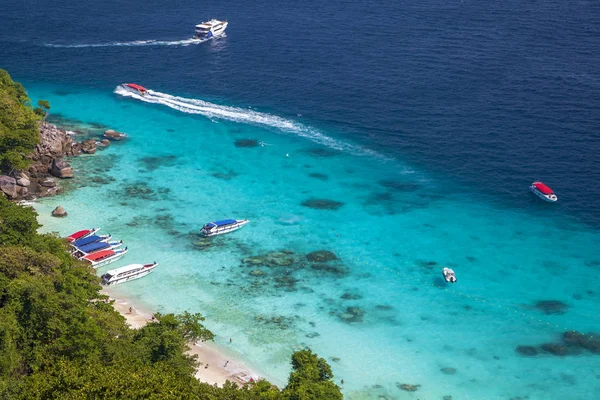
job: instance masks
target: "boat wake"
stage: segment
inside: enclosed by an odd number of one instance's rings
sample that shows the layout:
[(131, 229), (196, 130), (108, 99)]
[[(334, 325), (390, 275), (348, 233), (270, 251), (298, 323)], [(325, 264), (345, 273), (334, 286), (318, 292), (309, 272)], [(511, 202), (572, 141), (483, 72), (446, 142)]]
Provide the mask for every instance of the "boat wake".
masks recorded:
[(109, 47), (119, 47), (148, 46), (185, 46), (201, 44), (213, 38), (207, 38), (205, 39), (188, 39), (172, 41), (148, 40), (143, 40), (124, 42), (97, 43), (79, 44), (56, 44), (46, 43), (45, 47), (62, 48), (86, 48)]
[(113, 91), (121, 96), (134, 98), (149, 103), (160, 104), (185, 113), (202, 115), (214, 121), (220, 119), (235, 122), (262, 126), (297, 135), (308, 139), (316, 143), (341, 151), (346, 151), (355, 155), (370, 156), (385, 160), (391, 159), (375, 151), (356, 145), (337, 140), (328, 136), (313, 128), (292, 120), (269, 114), (242, 108), (215, 104), (197, 99), (186, 98), (149, 90), (146, 95), (134, 93), (119, 86)]

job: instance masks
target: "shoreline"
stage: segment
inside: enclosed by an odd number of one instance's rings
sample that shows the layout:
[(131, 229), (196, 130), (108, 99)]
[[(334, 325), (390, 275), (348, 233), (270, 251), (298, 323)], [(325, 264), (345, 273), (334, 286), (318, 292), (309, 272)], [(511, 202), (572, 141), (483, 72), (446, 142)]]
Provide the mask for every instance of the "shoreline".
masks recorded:
[[(252, 380), (257, 382), (262, 377), (240, 360), (230, 356), (219, 345), (214, 342), (197, 342), (195, 343), (189, 343), (190, 350), (186, 352), (189, 355), (197, 355), (197, 359), (201, 364), (195, 373), (195, 377), (202, 382), (221, 387), (228, 380), (242, 386)], [(112, 297), (104, 288), (99, 293), (109, 296), (114, 309), (122, 315), (131, 329), (138, 329), (144, 326), (151, 321), (152, 313), (138, 306), (129, 300), (125, 300)], [(128, 312), (131, 306), (132, 312)]]

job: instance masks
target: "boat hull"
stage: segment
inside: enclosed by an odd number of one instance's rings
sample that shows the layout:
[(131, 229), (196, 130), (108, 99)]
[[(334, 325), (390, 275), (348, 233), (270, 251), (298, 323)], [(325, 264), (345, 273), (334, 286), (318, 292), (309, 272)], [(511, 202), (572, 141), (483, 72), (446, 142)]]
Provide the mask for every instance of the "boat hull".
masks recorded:
[(124, 257), (126, 253), (121, 253), (110, 258), (100, 261), (96, 263), (92, 263), (92, 267), (95, 269), (108, 265), (119, 260), (123, 257)]
[(124, 283), (129, 281), (138, 279), (143, 277), (153, 272), (155, 268), (153, 268), (132, 276), (125, 277), (111, 281), (107, 282), (103, 280), (102, 285), (107, 286), (112, 286)]
[(207, 232), (204, 228), (202, 231), (202, 235), (206, 237), (210, 237), (233, 232), (238, 230), (249, 222), (249, 220), (242, 220), (234, 224), (224, 226), (216, 227)]
[(82, 239), (95, 234), (96, 233), (101, 229), (99, 228), (91, 228), (93, 229), (87, 231), (85, 234), (81, 234), (82, 231), (77, 232), (66, 238), (71, 243), (76, 241), (77, 240)]
[(72, 253), (74, 257), (78, 259), (82, 259), (85, 257), (101, 251), (110, 250), (114, 250), (119, 248), (123, 246), (123, 242), (117, 242), (113, 243), (110, 243), (108, 246), (101, 249), (98, 249), (88, 253), (82, 251), (78, 249), (75, 249)]
[(555, 194), (551, 194), (547, 195), (539, 191), (534, 185), (530, 186), (530, 191), (533, 192), (536, 196), (545, 201), (548, 202), (552, 203), (557, 201), (558, 199), (556, 195)]

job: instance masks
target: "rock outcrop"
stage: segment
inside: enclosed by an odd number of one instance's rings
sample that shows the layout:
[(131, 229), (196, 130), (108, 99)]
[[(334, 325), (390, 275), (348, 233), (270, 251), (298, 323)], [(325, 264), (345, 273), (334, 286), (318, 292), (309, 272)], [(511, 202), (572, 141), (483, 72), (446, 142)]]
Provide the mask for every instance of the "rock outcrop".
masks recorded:
[(62, 217), (66, 217), (68, 214), (65, 209), (61, 206), (57, 206), (52, 212), (52, 216), (62, 218)]
[(126, 138), (127, 135), (126, 134), (121, 132), (117, 132), (111, 129), (105, 131), (103, 136), (108, 139), (118, 141), (123, 139)]
[(84, 140), (81, 144), (81, 151), (86, 154), (92, 154), (96, 153), (97, 148), (96, 143), (96, 141), (92, 139)]
[(73, 178), (73, 171), (71, 166), (67, 162), (62, 159), (53, 159), (50, 170), (50, 173), (54, 176), (62, 179), (67, 178)]
[(69, 156), (76, 156), (82, 152), (91, 153), (95, 152), (95, 140), (87, 141), (92, 143), (83, 144), (74, 142), (71, 136), (67, 135), (66, 131), (61, 129), (54, 125), (46, 123), (40, 126), (40, 142), (30, 156), (31, 162), (27, 170), (0, 177), (0, 193), (12, 200), (31, 199), (55, 194), (61, 192), (55, 181), (48, 178), (52, 176), (63, 179), (73, 177), (73, 171), (71, 167), (62, 157)]
[(63, 159), (68, 156), (77, 156), (82, 153), (87, 154), (95, 154), (98, 147), (102, 148), (110, 144), (109, 140), (120, 140), (126, 137), (126, 134), (109, 130), (104, 132), (105, 139), (98, 143), (95, 139), (87, 139), (80, 143), (76, 142), (66, 131), (52, 124), (47, 123), (40, 126), (40, 142), (30, 156), (31, 162), (29, 168), (25, 171), (18, 172), (0, 176), (0, 195), (4, 195), (12, 200), (19, 200), (24, 199), (29, 200), (59, 193), (61, 189), (51, 177), (62, 179), (74, 178), (72, 166)]
[(8, 176), (4, 175), (0, 177), (0, 192), (4, 193), (10, 200), (16, 198), (18, 193), (17, 188), (17, 182), (15, 178)]

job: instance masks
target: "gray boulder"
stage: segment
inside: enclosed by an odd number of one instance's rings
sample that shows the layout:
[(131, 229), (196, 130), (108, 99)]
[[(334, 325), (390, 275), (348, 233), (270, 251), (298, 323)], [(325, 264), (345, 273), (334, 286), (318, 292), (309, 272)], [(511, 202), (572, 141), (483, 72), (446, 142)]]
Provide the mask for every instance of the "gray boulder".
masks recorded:
[(50, 169), (50, 173), (54, 176), (62, 179), (67, 178), (73, 178), (73, 171), (71, 166), (65, 161), (61, 159), (54, 159)]
[(125, 133), (117, 132), (111, 129), (105, 131), (103, 136), (109, 139), (118, 141), (123, 139), (127, 136), (126, 135)]
[(90, 154), (94, 154), (96, 151), (96, 144), (95, 140), (91, 139), (90, 139), (83, 141), (81, 144), (81, 150), (83, 153)]
[(61, 206), (57, 206), (52, 212), (52, 216), (62, 218), (62, 217), (66, 217), (68, 214), (65, 209)]
[(0, 177), (0, 191), (4, 193), (8, 198), (14, 198), (17, 196), (17, 192), (16, 181), (14, 178), (4, 175)]
[(24, 177), (20, 177), (22, 178), (18, 179), (16, 183), (20, 186), (25, 187), (31, 186), (30, 185), (31, 183), (29, 179)]

